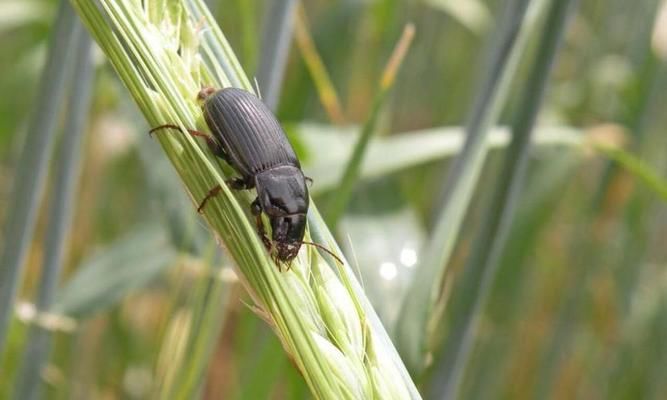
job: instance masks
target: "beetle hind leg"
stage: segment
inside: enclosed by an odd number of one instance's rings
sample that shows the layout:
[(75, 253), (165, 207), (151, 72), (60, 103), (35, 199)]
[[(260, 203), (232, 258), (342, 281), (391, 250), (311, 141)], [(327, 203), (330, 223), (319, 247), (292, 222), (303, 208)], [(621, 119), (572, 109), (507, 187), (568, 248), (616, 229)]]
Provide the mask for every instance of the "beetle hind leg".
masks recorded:
[[(153, 128), (149, 130), (149, 136), (151, 136), (156, 132), (165, 129), (173, 129), (181, 131), (181, 130), (180, 126), (173, 124), (164, 124)], [(199, 131), (192, 129), (187, 129), (187, 132), (191, 134), (192, 136), (203, 137), (208, 137), (209, 135), (200, 131)]]
[[(200, 131), (191, 129), (187, 129), (187, 132), (191, 135), (195, 137), (199, 137), (204, 138), (210, 150), (217, 156), (227, 161), (228, 159), (227, 155), (222, 146), (210, 135)], [(172, 124), (165, 124), (153, 128), (149, 130), (149, 135), (152, 136), (156, 132), (165, 129), (173, 129), (181, 131), (181, 129), (178, 125)]]

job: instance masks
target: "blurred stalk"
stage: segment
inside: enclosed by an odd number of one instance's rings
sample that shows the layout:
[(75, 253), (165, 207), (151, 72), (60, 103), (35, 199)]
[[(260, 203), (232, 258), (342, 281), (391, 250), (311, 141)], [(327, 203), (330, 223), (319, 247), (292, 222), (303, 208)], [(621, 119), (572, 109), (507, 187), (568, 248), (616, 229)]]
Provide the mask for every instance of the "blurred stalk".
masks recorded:
[(4, 229), (4, 245), (0, 254), (0, 359), (4, 349), (5, 338), (14, 306), (14, 301), (21, 279), (28, 248), (32, 238), (37, 217), (39, 203), (43, 193), (49, 160), (51, 156), (57, 124), (57, 119), (64, 95), (67, 72), (72, 58), (72, 53), (80, 27), (76, 22), (76, 17), (67, 0), (61, 0), (54, 28), (50, 36), (49, 50), (41, 80), (35, 95), (34, 109), (29, 118), (27, 133), (21, 156), (16, 166), (11, 198), (9, 202)]
[(540, 40), (534, 66), (531, 71), (519, 104), (515, 121), (513, 125), (513, 136), (492, 198), (483, 221), (481, 230), (475, 239), (471, 255), (464, 269), (461, 281), (456, 287), (448, 308), (452, 314), (451, 326), (446, 344), (441, 354), (444, 358), (444, 362), (439, 363), (431, 391), (434, 398), (456, 399), (471, 355), (478, 325), (492, 286), (500, 257), (505, 246), (522, 188), (528, 166), (533, 128), (541, 105), (557, 51), (570, 15), (577, 0), (553, 0), (546, 16), (546, 24)]
[(289, 52), (292, 33), (296, 0), (271, 0), (264, 17), (260, 59), (257, 75), (263, 102), (275, 113), (279, 99)]
[[(48, 209), (49, 224), (47, 229), (41, 280), (37, 295), (36, 308), (37, 313), (48, 312), (54, 300), (63, 265), (65, 248), (69, 234), (75, 202), (77, 183), (79, 179), (82, 141), (86, 119), (90, 105), (93, 70), (91, 55), (91, 40), (78, 21), (72, 21), (75, 26), (77, 46), (74, 62), (72, 85), (68, 100), (69, 110), (59, 153), (59, 160), (53, 188), (55, 192)], [(15, 397), (19, 399), (34, 399), (41, 398), (41, 373), (50, 353), (51, 333), (48, 329), (35, 322), (30, 329), (17, 383)]]
[(339, 125), (345, 123), (345, 117), (337, 93), (324, 64), (319, 55), (309, 31), (305, 9), (302, 3), (299, 3), (297, 7), (294, 28), (295, 39), (302, 56), (315, 85), (321, 103), (332, 122)]
[(443, 208), (439, 215), (431, 238), (424, 251), (424, 258), (417, 271), (401, 311), (401, 319), (406, 322), (399, 324), (397, 331), (398, 346), (404, 359), (411, 370), (418, 374), (424, 367), (424, 359), (429, 331), (427, 326), (438, 295), (446, 269), (487, 153), (488, 134), (495, 123), (508, 94), (510, 84), (534, 24), (528, 23), (524, 24), (524, 18), (530, 4), (537, 13), (544, 4), (544, 0), (507, 0), (505, 10), (492, 37), (481, 83), (476, 92), (473, 106), (466, 125), (468, 134), (463, 148), (450, 167), (445, 185), (445, 196)]
[(401, 37), (393, 52), (380, 80), (379, 90), (374, 99), (369, 116), (362, 128), (361, 133), (355, 145), (349, 160), (345, 164), (345, 169), (335, 194), (327, 210), (327, 221), (331, 230), (335, 232), (337, 224), (347, 207), (356, 183), (359, 179), (362, 162), (371, 138), (376, 131), (376, 125), (380, 114), (380, 110), (394, 82), (400, 66), (408, 50), (414, 36), (415, 30), (413, 24), (406, 24)]

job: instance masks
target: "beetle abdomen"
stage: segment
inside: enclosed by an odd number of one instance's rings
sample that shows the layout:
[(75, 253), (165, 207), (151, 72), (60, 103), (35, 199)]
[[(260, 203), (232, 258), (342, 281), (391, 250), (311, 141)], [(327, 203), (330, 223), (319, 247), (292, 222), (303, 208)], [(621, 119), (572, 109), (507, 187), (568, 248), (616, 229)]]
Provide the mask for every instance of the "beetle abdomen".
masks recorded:
[(279, 166), (290, 165), (300, 168), (299, 162), (278, 121), (261, 100), (254, 95), (241, 89), (233, 88), (224, 88), (207, 97), (203, 106), (205, 119), (216, 140), (221, 144), (232, 166), (245, 177), (251, 177), (260, 172)]

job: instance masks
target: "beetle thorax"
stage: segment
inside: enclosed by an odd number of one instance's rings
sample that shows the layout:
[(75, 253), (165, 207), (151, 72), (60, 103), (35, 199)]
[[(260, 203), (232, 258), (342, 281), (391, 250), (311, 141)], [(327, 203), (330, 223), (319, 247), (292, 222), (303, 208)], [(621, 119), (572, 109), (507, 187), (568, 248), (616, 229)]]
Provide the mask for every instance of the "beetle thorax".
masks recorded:
[(259, 173), (255, 177), (255, 184), (262, 209), (270, 218), (290, 215), (295, 214), (306, 214), (308, 209), (308, 192), (303, 174), (301, 170), (292, 166), (282, 166)]

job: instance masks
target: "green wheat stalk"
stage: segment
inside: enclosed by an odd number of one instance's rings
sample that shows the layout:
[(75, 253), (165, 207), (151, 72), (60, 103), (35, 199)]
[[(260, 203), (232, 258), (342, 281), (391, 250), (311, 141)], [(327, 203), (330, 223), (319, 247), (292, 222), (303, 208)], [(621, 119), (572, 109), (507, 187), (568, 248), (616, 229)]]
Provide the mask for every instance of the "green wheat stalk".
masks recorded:
[[(155, 137), (181, 178), (194, 203), (198, 203), (213, 186), (222, 185), (221, 194), (208, 202), (203, 214), (213, 232), (234, 260), (241, 280), (254, 300), (257, 313), (270, 324), (309, 386), (314, 396), (321, 399), (420, 398), (418, 393), (388, 337), (347, 265), (339, 265), (310, 247), (305, 247), (294, 261), (289, 272), (279, 272), (261, 243), (248, 217), (251, 193), (234, 193), (226, 186), (221, 164), (191, 136), (172, 131), (158, 133)], [(168, 1), (104, 0), (72, 0), (73, 5), (113, 65), (151, 126), (170, 124), (207, 131), (196, 96), (202, 86), (226, 87), (233, 86), (254, 91), (232, 50), (201, 0)], [(329, 232), (323, 224), (315, 207), (311, 205), (308, 236), (340, 253)]]

